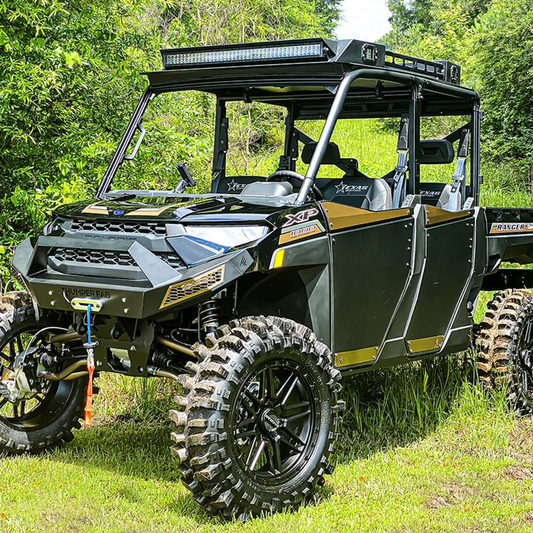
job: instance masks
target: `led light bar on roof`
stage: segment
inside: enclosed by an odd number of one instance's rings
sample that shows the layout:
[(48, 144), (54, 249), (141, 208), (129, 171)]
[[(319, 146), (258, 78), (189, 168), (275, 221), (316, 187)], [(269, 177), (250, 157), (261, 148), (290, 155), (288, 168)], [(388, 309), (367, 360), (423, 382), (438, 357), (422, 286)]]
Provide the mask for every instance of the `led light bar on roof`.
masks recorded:
[(162, 50), (163, 67), (167, 69), (224, 64), (259, 63), (268, 62), (276, 62), (292, 60), (311, 60), (328, 59), (328, 49), (324, 41), (320, 40), (308, 40), (280, 43), (255, 43), (251, 45), (235, 45)]

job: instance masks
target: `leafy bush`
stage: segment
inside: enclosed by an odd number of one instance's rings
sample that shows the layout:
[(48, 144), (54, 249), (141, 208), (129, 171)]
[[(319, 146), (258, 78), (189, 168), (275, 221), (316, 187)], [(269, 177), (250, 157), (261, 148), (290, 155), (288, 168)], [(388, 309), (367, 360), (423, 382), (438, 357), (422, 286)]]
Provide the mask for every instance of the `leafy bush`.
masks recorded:
[[(146, 81), (139, 72), (160, 68), (159, 48), (169, 46), (186, 46), (285, 38), (330, 33), (338, 16), (338, 0), (264, 0), (260, 2), (253, 0), (98, 0), (91, 2), (79, 0), (0, 0), (0, 204), (0, 243), (11, 245), (41, 226), (55, 206), (93, 194)], [(156, 103), (151, 125), (152, 143), (128, 170), (128, 186), (167, 187), (175, 185), (177, 175), (174, 165), (184, 160), (197, 175), (204, 175), (199, 186), (207, 189), (212, 140), (208, 127), (212, 124), (213, 111), (204, 95), (179, 95), (175, 100), (162, 98)]]
[[(531, 112), (533, 101), (531, 66), (533, 62), (533, 43), (531, 2), (516, 0), (390, 0), (392, 30), (383, 40), (394, 49), (429, 59), (446, 59), (455, 61), (462, 65), (462, 83), (477, 90), (482, 98), (482, 107), (486, 118), (482, 125), (482, 143), (483, 159), (490, 167), (493, 179), (491, 185), (494, 192), (499, 185), (504, 189), (515, 187), (520, 192), (530, 188), (533, 172), (533, 116)], [(493, 181), (496, 176), (504, 180), (499, 184)], [(503, 165), (499, 171), (496, 165)]]
[(510, 161), (523, 172), (529, 171), (533, 164), (533, 115), (531, 111), (533, 107), (533, 35), (531, 31), (533, 24), (533, 14), (530, 3), (522, 0), (494, 0), (489, 11), (478, 19), (469, 46), (471, 58), (469, 65), (469, 78), (481, 95), (486, 116), (484, 127), (486, 152), (496, 161)]

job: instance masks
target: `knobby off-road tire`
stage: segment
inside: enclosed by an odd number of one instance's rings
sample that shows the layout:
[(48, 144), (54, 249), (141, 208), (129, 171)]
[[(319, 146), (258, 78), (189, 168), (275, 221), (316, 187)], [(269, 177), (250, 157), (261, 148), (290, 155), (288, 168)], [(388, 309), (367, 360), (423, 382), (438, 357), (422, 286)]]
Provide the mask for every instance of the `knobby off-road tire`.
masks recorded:
[[(73, 439), (72, 429), (81, 427), (79, 419), (83, 416), (87, 378), (82, 377), (76, 380), (51, 383), (47, 391), (40, 395), (42, 402), (37, 399), (28, 400), (28, 410), (23, 413), (20, 403), (15, 411), (14, 406), (0, 397), (0, 455), (9, 454), (36, 453)], [(4, 366), (10, 366), (9, 359), (14, 351), (17, 354), (25, 349), (29, 339), (43, 328), (64, 325), (58, 322), (59, 315), (45, 312), (34, 306), (29, 295), (24, 292), (14, 292), (0, 296), (0, 377)]]
[(170, 417), (178, 426), (178, 432), (171, 434), (176, 444), (171, 450), (182, 462), (180, 469), (183, 483), (192, 493), (195, 500), (208, 512), (230, 518), (244, 519), (264, 513), (295, 509), (314, 494), (315, 489), (333, 469), (329, 460), (337, 434), (344, 403), (337, 398), (340, 388), (340, 372), (332, 367), (330, 350), (307, 328), (287, 319), (261, 316), (235, 320), (217, 329), (215, 337), (196, 347), (199, 364), (188, 364), (194, 375), (183, 379), (182, 383), (189, 396), (175, 399), (186, 411), (170, 411)]
[(505, 386), (508, 401), (511, 408), (519, 414), (533, 414), (533, 368), (532, 364), (533, 338), (533, 292), (528, 290), (507, 290), (496, 294), (488, 306), (486, 314), (480, 323), (481, 331), (476, 341), (477, 354), (477, 366), (480, 380), (486, 390), (491, 391)]

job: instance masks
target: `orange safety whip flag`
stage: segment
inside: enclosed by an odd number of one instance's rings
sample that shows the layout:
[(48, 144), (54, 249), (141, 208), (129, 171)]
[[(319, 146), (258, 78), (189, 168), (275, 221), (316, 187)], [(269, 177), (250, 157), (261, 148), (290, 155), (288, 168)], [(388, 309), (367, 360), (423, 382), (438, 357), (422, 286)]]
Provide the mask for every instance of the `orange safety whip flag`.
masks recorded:
[(94, 352), (93, 347), (98, 343), (93, 343), (91, 337), (91, 310), (92, 306), (90, 303), (87, 307), (87, 327), (88, 341), (85, 346), (87, 350), (87, 368), (89, 375), (89, 377), (86, 394), (85, 412), (84, 421), (86, 427), (90, 427), (93, 425), (92, 420), (93, 389), (93, 379), (95, 367)]

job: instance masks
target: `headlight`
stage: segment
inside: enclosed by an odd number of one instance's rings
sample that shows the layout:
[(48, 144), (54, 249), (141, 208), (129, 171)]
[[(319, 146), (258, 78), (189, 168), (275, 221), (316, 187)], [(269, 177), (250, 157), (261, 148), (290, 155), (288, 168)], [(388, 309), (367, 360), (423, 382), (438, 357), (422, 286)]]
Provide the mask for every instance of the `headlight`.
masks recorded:
[(269, 232), (267, 226), (184, 226), (185, 233), (192, 237), (220, 245), (229, 249), (238, 246), (255, 241), (264, 236)]

